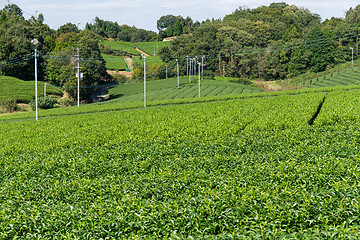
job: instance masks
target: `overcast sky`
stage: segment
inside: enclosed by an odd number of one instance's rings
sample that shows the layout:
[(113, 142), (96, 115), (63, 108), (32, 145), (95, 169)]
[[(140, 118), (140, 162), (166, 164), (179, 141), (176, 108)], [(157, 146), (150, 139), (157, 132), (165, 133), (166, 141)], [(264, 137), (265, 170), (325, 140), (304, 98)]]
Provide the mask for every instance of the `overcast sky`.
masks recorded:
[[(156, 25), (157, 20), (162, 16), (170, 14), (174, 15), (189, 16), (195, 21), (197, 20), (201, 21), (214, 18), (216, 19), (221, 18), (233, 12), (241, 6), (252, 8), (264, 5), (268, 5), (273, 2), (280, 2), (282, 1), (252, 0), (126, 0), (33, 0), (9, 0), (12, 3), (16, 4), (23, 10), (25, 18), (29, 18), (37, 12), (44, 15), (46, 24), (55, 29), (68, 22), (76, 24), (80, 23), (80, 28), (83, 28), (87, 22), (92, 23), (97, 15), (102, 20), (116, 21), (120, 24), (125, 24), (157, 32)], [(324, 19), (333, 17), (344, 17), (346, 12), (350, 7), (354, 8), (360, 4), (359, 0), (301, 0), (295, 1), (293, 0), (283, 1), (301, 7), (308, 8), (311, 12), (319, 14)], [(8, 0), (0, 0), (1, 9), (7, 4)]]

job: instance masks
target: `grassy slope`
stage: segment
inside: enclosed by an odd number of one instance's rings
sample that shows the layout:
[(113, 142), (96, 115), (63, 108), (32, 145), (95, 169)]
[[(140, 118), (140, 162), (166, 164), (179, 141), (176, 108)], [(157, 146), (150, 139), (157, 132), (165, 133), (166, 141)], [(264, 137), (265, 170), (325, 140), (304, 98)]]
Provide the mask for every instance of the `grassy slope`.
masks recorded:
[[(20, 80), (16, 78), (4, 76), (0, 76), (0, 99), (8, 99), (15, 100), (18, 102), (27, 103), (34, 99), (35, 95), (35, 81), (26, 81)], [(47, 86), (47, 94), (54, 95), (61, 95), (60, 91), (57, 87), (51, 86)], [(38, 82), (38, 90), (39, 96), (43, 96), (44, 92), (44, 82)]]
[(120, 50), (125, 51), (131, 54), (137, 55), (141, 55), (140, 54), (136, 49), (135, 51), (135, 47), (132, 43), (128, 42), (112, 41), (104, 41), (105, 44), (109, 46), (115, 50)]
[[(172, 78), (161, 80), (155, 80), (147, 81), (147, 99), (150, 101), (155, 100), (172, 99), (193, 98), (198, 96), (198, 83), (196, 78), (191, 84), (188, 84), (189, 80), (187, 77), (180, 77), (180, 88), (177, 88), (177, 78)], [(201, 81), (201, 97), (223, 95), (259, 92), (262, 90), (256, 87), (223, 81), (209, 80), (205, 79)], [(134, 101), (143, 101), (143, 82), (136, 82), (138, 83), (127, 84), (115, 86), (114, 88), (110, 89), (110, 98), (114, 99), (109, 101), (119, 102)]]
[(333, 86), (354, 85), (359, 85), (360, 83), (360, 69), (357, 67), (356, 67), (348, 69), (340, 70), (334, 73), (328, 74), (322, 77), (316, 78), (309, 81), (306, 81), (305, 84), (309, 87), (329, 87)]
[[(154, 56), (156, 56), (158, 52), (159, 52), (161, 48), (166, 46), (170, 46), (170, 42), (168, 41), (163, 41), (159, 42), (138, 42), (134, 43), (137, 47), (152, 56)], [(154, 54), (154, 45), (155, 47), (155, 55)]]
[(125, 70), (127, 66), (125, 61), (123, 57), (115, 56), (104, 54), (102, 54), (102, 57), (105, 59), (106, 63), (106, 68), (112, 70)]
[(341, 86), (352, 85), (356, 85), (360, 84), (360, 60), (356, 60), (353, 65), (349, 62), (337, 65), (335, 68), (322, 72), (316, 73), (308, 73), (288, 80), (292, 83), (298, 86), (310, 87), (311, 88), (324, 87)]
[[(160, 50), (162, 46), (167, 46), (171, 43), (167, 42), (139, 42), (135, 44), (135, 45), (142, 50), (150, 54), (147, 58), (147, 62), (149, 65), (156, 64), (162, 64), (162, 60), (157, 56), (153, 56), (154, 54), (153, 46), (159, 46), (155, 48)], [(122, 70), (126, 69), (126, 64), (122, 57), (113, 56), (104, 54), (102, 54), (103, 58), (105, 59), (107, 63), (106, 65), (107, 69), (116, 70)], [(104, 41), (104, 43), (114, 49), (121, 50), (128, 52), (134, 55), (139, 56), (140, 52), (135, 50), (135, 48), (133, 44), (128, 42), (110, 41)], [(138, 57), (133, 57), (134, 61), (139, 64), (143, 65), (143, 60)]]
[[(341, 90), (328, 94), (322, 110), (314, 126), (309, 127), (308, 122), (324, 97), (324, 93), (305, 93), (301, 90), (298, 95), (288, 95), (285, 91), (278, 96), (176, 106), (171, 106), (57, 117), (42, 118), (40, 122), (29, 121), (3, 122), (0, 129), (4, 134), (0, 135), (0, 188), (2, 200), (0, 204), (0, 238), (26, 237), (31, 238), (40, 237), (99, 238), (160, 237), (175, 238), (198, 237), (222, 235), (229, 238), (306, 238), (359, 237), (359, 183), (358, 144), (360, 112), (357, 106), (360, 95), (360, 90), (345, 91)], [(341, 111), (346, 108), (346, 117)], [(272, 96), (269, 92), (261, 96)]]

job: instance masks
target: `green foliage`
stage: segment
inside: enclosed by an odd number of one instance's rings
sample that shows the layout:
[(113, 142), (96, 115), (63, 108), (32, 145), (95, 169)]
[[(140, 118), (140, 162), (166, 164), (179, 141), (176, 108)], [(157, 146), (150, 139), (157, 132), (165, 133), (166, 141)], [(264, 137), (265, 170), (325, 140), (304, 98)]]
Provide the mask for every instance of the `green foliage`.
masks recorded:
[[(77, 95), (77, 76), (76, 78), (77, 71), (74, 70), (77, 65), (77, 57), (74, 56), (78, 49), (79, 49), (81, 73), (83, 73), (84, 77), (81, 81), (81, 88), (80, 95), (83, 100), (91, 101), (91, 97), (94, 91), (94, 86), (104, 78), (107, 76), (105, 62), (101, 56), (98, 37), (89, 31), (83, 31), (79, 33), (68, 33), (60, 35), (57, 40), (57, 46), (48, 61), (46, 70), (48, 79), (51, 83), (62, 86), (65, 91), (69, 94), (71, 98), (75, 98)], [(81, 59), (85, 59), (85, 61), (81, 61)]]
[(134, 48), (136, 48), (133, 43), (129, 42), (117, 41), (103, 41), (103, 44), (108, 45), (111, 49), (118, 50), (129, 53), (130, 54), (139, 56), (140, 54), (141, 53)]
[(350, 8), (346, 13), (345, 21), (349, 23), (357, 25), (357, 27), (360, 27), (360, 5), (359, 5), (355, 8)]
[[(47, 110), (44, 114), (61, 113), (65, 116), (43, 118), (38, 122), (28, 120), (19, 113), (17, 120), (6, 121), (8, 116), (1, 116), (0, 134), (0, 187), (2, 194), (0, 221), (0, 238), (7, 238), (178, 238), (250, 238), (308, 239), (321, 238), (359, 238), (358, 156), (358, 121), (348, 121), (347, 116), (358, 116), (359, 90), (347, 91), (340, 90), (327, 95), (320, 115), (336, 113), (338, 121), (335, 125), (331, 123), (309, 127), (308, 122), (326, 95), (322, 92), (306, 94), (300, 91), (270, 97), (264, 93), (259, 97), (237, 100), (167, 106), (109, 112), (110, 108), (122, 107), (116, 104), (94, 105), (109, 109), (102, 113), (80, 114), (81, 108)], [(340, 110), (348, 104), (349, 115)]]
[(70, 23), (67, 23), (59, 27), (58, 31), (57, 29), (58, 34), (75, 33), (79, 33), (80, 31), (77, 26), (77, 25), (74, 24), (69, 22)]
[[(0, 90), (1, 88), (0, 96), (0, 100), (8, 100), (15, 101), (21, 103), (28, 103), (35, 98), (35, 81), (25, 81), (11, 77), (4, 76), (0, 76)], [(47, 95), (52, 95), (61, 96), (61, 92), (59, 88), (54, 86), (47, 86)], [(38, 91), (39, 95), (44, 93), (44, 82), (38, 82)]]
[[(169, 47), (170, 47), (170, 42), (168, 41), (162, 41), (158, 42), (135, 42), (134, 44), (140, 49), (148, 54), (152, 56), (155, 56), (158, 55), (159, 51), (161, 51), (162, 48), (166, 46)], [(155, 55), (154, 54), (155, 52)]]
[[(58, 103), (56, 99), (48, 97), (44, 97), (46, 98), (38, 98), (38, 108), (43, 109), (49, 109), (54, 108), (57, 103)], [(29, 105), (34, 112), (36, 109), (36, 103), (34, 99), (33, 101), (31, 101)]]
[[(222, 65), (226, 66), (225, 75), (231, 77), (272, 80), (277, 80), (297, 76), (309, 72), (320, 72), (332, 68), (338, 64), (351, 60), (348, 49), (355, 46), (353, 37), (340, 37), (343, 35), (352, 34), (358, 29), (356, 21), (336, 19), (327, 20), (321, 23), (319, 15), (311, 13), (308, 9), (304, 9), (284, 3), (274, 3), (267, 6), (262, 6), (254, 9), (240, 8), (222, 20), (204, 22), (190, 36), (176, 38), (172, 43), (170, 48), (161, 53), (161, 57), (165, 62), (171, 56), (211, 56), (206, 59), (206, 69), (212, 71), (217, 75), (223, 75)], [(170, 16), (158, 25), (161, 29), (175, 22), (176, 17)], [(348, 15), (355, 15), (356, 10), (351, 10)]]
[[(180, 77), (180, 88), (177, 88), (177, 77), (159, 80), (147, 80), (147, 100), (149, 101), (171, 99), (178, 99), (193, 98), (198, 96), (198, 80), (197, 75), (191, 78), (191, 84), (189, 84), (189, 77)], [(201, 96), (205, 97), (227, 95), (234, 94), (232, 95), (260, 92), (263, 90), (253, 86), (248, 85), (248, 81), (246, 84), (232, 82), (240, 79), (228, 79), (224, 81), (219, 81), (209, 80), (208, 78), (201, 80)], [(130, 84), (123, 84), (115, 86), (109, 90), (111, 102), (134, 102), (143, 100), (143, 81)], [(140, 69), (134, 71), (139, 71), (138, 75), (141, 79), (143, 73)]]
[(114, 55), (101, 54), (103, 59), (106, 61), (106, 68), (112, 70), (125, 70), (127, 66), (127, 65), (123, 57), (113, 56)]
[[(22, 11), (15, 3), (4, 7), (0, 12), (1, 15), (0, 19), (0, 62), (5, 65), (1, 70), (6, 76), (11, 76), (25, 80), (34, 80), (34, 69), (33, 50), (30, 42), (35, 38), (39, 41), (38, 51), (46, 54), (47, 46), (44, 41), (44, 36), (50, 36), (55, 33), (48, 26), (43, 24), (43, 15), (40, 13), (36, 19), (33, 17), (26, 21), (22, 15)], [(43, 58), (39, 56), (38, 80), (45, 80), (44, 65)], [(8, 62), (7, 61), (12, 59), (12, 61)]]
[(196, 27), (196, 23), (194, 24), (192, 19), (188, 16), (185, 20), (182, 16), (166, 15), (167, 16), (162, 16), (157, 22), (157, 29), (159, 30), (159, 34), (161, 38), (163, 38), (175, 36), (179, 36), (182, 34), (186, 34), (191, 32)]
[(18, 110), (19, 108), (15, 100), (11, 99), (0, 99), (0, 107), (6, 111), (4, 112), (10, 112), (10, 113)]
[(87, 23), (85, 29), (89, 30), (102, 37), (116, 39), (120, 41), (131, 42), (135, 42), (150, 41), (155, 38), (156, 40), (157, 36), (156, 33), (152, 31), (148, 31), (143, 29), (139, 29), (135, 27), (131, 27), (126, 25), (120, 25), (116, 22), (106, 21), (102, 20), (98, 17), (95, 18), (95, 23), (91, 24)]

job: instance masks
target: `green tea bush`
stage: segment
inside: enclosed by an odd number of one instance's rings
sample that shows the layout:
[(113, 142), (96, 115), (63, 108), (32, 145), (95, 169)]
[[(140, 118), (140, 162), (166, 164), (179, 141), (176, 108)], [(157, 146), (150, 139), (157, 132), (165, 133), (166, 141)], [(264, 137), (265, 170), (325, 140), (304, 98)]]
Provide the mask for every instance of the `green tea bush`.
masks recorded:
[[(360, 201), (359, 159), (360, 153), (358, 120), (349, 121), (351, 116), (359, 115), (358, 101), (360, 92), (356, 90), (335, 92), (327, 95), (319, 116), (314, 125), (309, 126), (308, 122), (324, 99), (325, 92), (314, 92), (306, 93), (302, 90), (294, 92), (270, 93), (254, 95), (250, 98), (156, 107), (140, 108), (134, 102), (131, 109), (129, 105), (108, 104), (46, 110), (38, 122), (26, 118), (6, 121), (8, 116), (1, 116), (0, 135), (0, 239), (188, 239), (360, 239), (360, 221), (359, 217)], [(48, 116), (56, 112), (63, 115), (58, 117)]]
[(18, 106), (15, 100), (11, 99), (4, 99), (6, 100), (1, 100), (0, 102), (0, 106), (8, 112), (13, 112), (18, 110)]
[[(57, 103), (58, 103), (56, 99), (47, 97), (45, 98), (39, 98), (38, 101), (38, 107), (41, 109), (49, 109), (54, 108)], [(36, 107), (36, 103), (34, 99), (30, 104), (29, 104), (33, 111)]]

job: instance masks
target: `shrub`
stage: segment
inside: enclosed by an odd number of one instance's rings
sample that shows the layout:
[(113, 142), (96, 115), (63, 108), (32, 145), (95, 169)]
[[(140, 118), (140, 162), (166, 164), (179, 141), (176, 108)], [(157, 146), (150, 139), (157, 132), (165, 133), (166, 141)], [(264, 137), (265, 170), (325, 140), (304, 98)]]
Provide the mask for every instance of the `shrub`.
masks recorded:
[(0, 106), (1, 106), (8, 112), (13, 112), (18, 110), (18, 106), (15, 100), (11, 99), (8, 99), (0, 101)]
[[(38, 108), (45, 109), (47, 109), (54, 108), (56, 103), (58, 103), (56, 99), (47, 97), (45, 98), (39, 98), (38, 101)], [(29, 104), (33, 111), (34, 110), (36, 109), (36, 104), (34, 99), (30, 104)]]
[(211, 79), (214, 80), (215, 79), (215, 75), (213, 71), (209, 70), (204, 70), (203, 74), (205, 78), (206, 77), (207, 79)]

